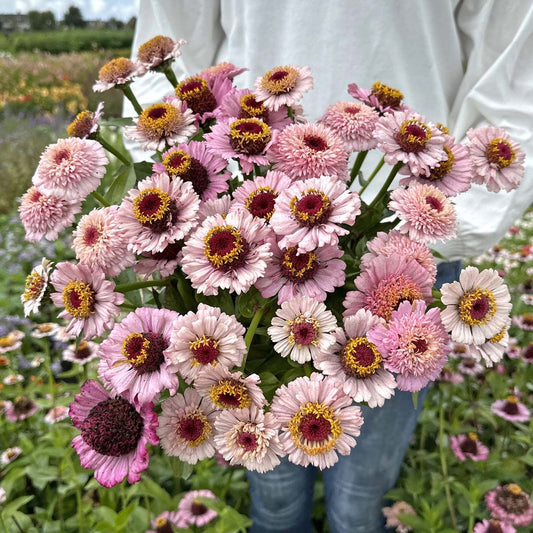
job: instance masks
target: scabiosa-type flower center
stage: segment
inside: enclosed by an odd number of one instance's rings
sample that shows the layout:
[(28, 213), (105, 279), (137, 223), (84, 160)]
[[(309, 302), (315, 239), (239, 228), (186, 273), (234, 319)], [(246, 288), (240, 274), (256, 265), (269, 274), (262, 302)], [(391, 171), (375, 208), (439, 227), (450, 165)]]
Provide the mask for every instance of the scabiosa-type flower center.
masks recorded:
[(376, 346), (364, 337), (350, 338), (344, 347), (340, 355), (342, 367), (348, 375), (359, 378), (365, 378), (374, 375), (380, 367), (382, 362), (382, 357)]
[(250, 431), (240, 430), (238, 434), (236, 442), (241, 448), (247, 452), (253, 451), (257, 448), (258, 444), (256, 435)]
[(496, 495), (496, 500), (499, 505), (504, 508), (506, 512), (519, 515), (527, 511), (529, 507), (528, 499), (526, 495), (519, 485), (515, 484), (509, 484), (504, 486), (502, 490)]
[(101, 454), (116, 457), (127, 454), (135, 450), (143, 431), (143, 420), (132, 404), (121, 397), (104, 400), (93, 407), (83, 423), (81, 434), (82, 438), (92, 449)]
[(94, 113), (86, 110), (79, 113), (71, 124), (67, 128), (67, 133), (69, 137), (73, 137), (84, 138), (89, 136), (93, 127)]
[(167, 519), (163, 517), (158, 517), (155, 523), (156, 533), (173, 533), (173, 530), (171, 525), (167, 520)]
[(133, 62), (126, 58), (120, 57), (111, 60), (100, 69), (99, 74), (99, 80), (104, 83), (110, 83), (117, 84), (119, 80), (124, 79), (131, 75), (135, 68), (135, 66)]
[(207, 365), (209, 364), (216, 365), (217, 360), (220, 353), (219, 346), (219, 341), (203, 334), (202, 337), (198, 337), (193, 341), (190, 342), (190, 349), (193, 354), (194, 358), (192, 362), (195, 365)]
[(208, 508), (202, 503), (198, 500), (193, 500), (193, 502), (190, 509), (192, 515), (195, 516), (200, 516), (204, 514), (208, 511)]
[(265, 107), (261, 102), (257, 102), (253, 94), (247, 94), (242, 97), (240, 101), (240, 105), (241, 109), (239, 113), (239, 118), (254, 118), (261, 119), (267, 122), (268, 116), (268, 111)]
[(167, 193), (158, 188), (153, 187), (142, 190), (138, 196), (133, 199), (133, 211), (134, 217), (145, 227), (149, 227), (154, 233), (162, 233), (168, 229), (177, 213), (177, 208), (174, 202)]
[(329, 147), (326, 141), (321, 137), (317, 135), (305, 135), (303, 138), (303, 144), (310, 149), (314, 151), (318, 151), (319, 152), (327, 150)]
[(179, 130), (183, 123), (183, 116), (180, 110), (168, 103), (157, 103), (143, 110), (138, 119), (137, 128), (142, 131), (147, 138), (154, 140), (159, 140), (170, 135)]
[(270, 186), (260, 186), (248, 196), (245, 203), (245, 207), (252, 215), (269, 221), (274, 211), (275, 205), (275, 201), (278, 195)]
[(82, 340), (75, 351), (74, 357), (79, 360), (84, 360), (92, 355), (92, 354), (91, 350), (87, 341)]
[(346, 105), (343, 110), (343, 113), (350, 115), (357, 115), (360, 111), (360, 107), (358, 107), (352, 104), (348, 105)]
[(224, 409), (230, 409), (237, 408), (242, 409), (251, 405), (251, 399), (244, 383), (232, 378), (223, 378), (215, 384), (211, 386), (208, 392), (213, 404), (217, 407)]
[(99, 239), (100, 235), (100, 231), (98, 227), (94, 225), (87, 227), (84, 231), (83, 237), (83, 241), (86, 246), (91, 246), (97, 243)]
[(422, 355), (426, 352), (428, 348), (428, 344), (426, 340), (421, 338), (415, 338), (410, 342), (409, 351), (414, 355)]
[(486, 149), (486, 155), (489, 162), (496, 164), (500, 169), (508, 166), (515, 160), (516, 154), (509, 142), (502, 138), (497, 138), (490, 141)]
[(451, 170), (453, 168), (455, 157), (451, 149), (446, 146), (443, 146), (444, 150), (447, 155), (447, 159), (440, 161), (438, 166), (436, 166), (430, 170), (430, 174), (427, 176), (421, 175), (420, 177), (428, 180), (433, 182), (442, 180)]
[(506, 402), (504, 406), (503, 407), (503, 411), (510, 415), (515, 415), (519, 413), (518, 400), (517, 396), (511, 395), (506, 398)]
[(168, 346), (167, 342), (161, 334), (150, 332), (144, 332), (142, 333), (132, 333), (125, 338), (122, 344), (122, 354), (125, 358), (138, 373), (142, 374), (157, 371), (165, 360), (163, 352)]
[(195, 113), (202, 114), (213, 111), (217, 106), (217, 102), (215, 97), (209, 88), (206, 80), (198, 76), (192, 76), (180, 83), (178, 85), (175, 90), (177, 96), (182, 100), (186, 102), (188, 107)]
[(432, 209), (440, 213), (443, 209), (443, 205), (441, 201), (437, 198), (433, 196), (427, 196), (425, 199), (426, 204), (430, 206), (431, 208)]
[(390, 320), (392, 311), (397, 309), (400, 304), (404, 301), (412, 302), (415, 300), (423, 300), (424, 298), (420, 288), (414, 281), (403, 274), (381, 280), (372, 292), (366, 299), (366, 304), (365, 308), (369, 310), (374, 314), (388, 321)]
[(216, 226), (210, 230), (204, 240), (204, 254), (215, 268), (227, 272), (240, 267), (244, 264), (249, 251), (249, 245), (238, 229), (232, 226)]
[(381, 106), (394, 108), (400, 106), (403, 99), (403, 94), (397, 89), (392, 88), (383, 83), (379, 81), (377, 81), (372, 85), (371, 92), (378, 100)]
[(281, 272), (284, 277), (297, 284), (302, 283), (314, 277), (319, 266), (315, 252), (310, 252), (299, 254), (298, 255), (296, 247), (289, 247), (283, 254), (281, 262)]
[(60, 166), (63, 162), (67, 162), (67, 165), (70, 159), (71, 155), (70, 151), (66, 149), (63, 149), (56, 152), (54, 157), (55, 163)]
[(144, 63), (151, 63), (160, 64), (168, 54), (172, 52), (174, 46), (174, 42), (171, 38), (159, 35), (142, 44), (139, 48), (137, 56), (140, 61)]
[(313, 402), (308, 402), (292, 417), (288, 425), (292, 440), (295, 445), (306, 453), (312, 455), (318, 455), (329, 451), (335, 447), (336, 441), (342, 433), (340, 422), (329, 405), (323, 403)]
[(19, 416), (25, 415), (31, 411), (35, 405), (33, 401), (30, 398), (23, 396), (16, 398), (13, 403), (13, 409), (16, 415)]
[(416, 119), (412, 119), (404, 122), (401, 126), (397, 136), (397, 140), (403, 151), (410, 153), (417, 153), (423, 151), (432, 134), (430, 128), (424, 123)]
[(195, 192), (200, 196), (202, 195), (209, 185), (209, 176), (207, 170), (197, 159), (192, 157), (183, 150), (175, 150), (166, 156), (162, 162), (167, 172), (171, 178), (178, 176), (183, 180), (191, 183)]
[(278, 95), (292, 91), (295, 87), (299, 76), (299, 71), (290, 66), (280, 66), (270, 70), (262, 77), (261, 84), (261, 88), (274, 95)]
[(477, 288), (467, 292), (459, 299), (459, 312), (461, 320), (470, 326), (487, 324), (497, 311), (496, 299), (491, 291), (484, 289)]
[(27, 276), (25, 283), (25, 290), (23, 294), (23, 297), (25, 301), (36, 299), (40, 295), (45, 283), (44, 277), (36, 272), (32, 272), (31, 274)]
[(90, 284), (79, 280), (71, 280), (66, 285), (62, 294), (64, 304), (66, 309), (73, 317), (85, 319), (89, 317), (94, 310), (95, 300), (95, 293)]
[(229, 138), (231, 146), (236, 152), (249, 155), (257, 155), (262, 153), (271, 138), (270, 129), (267, 124), (256, 118), (243, 118), (235, 121), (230, 124)]
[(330, 199), (322, 192), (316, 189), (308, 189), (304, 195), (300, 198), (294, 196), (291, 200), (289, 206), (292, 214), (301, 225), (308, 227), (312, 227), (327, 222), (331, 205)]
[(318, 321), (314, 316), (310, 316), (306, 314), (301, 314), (291, 320), (286, 321), (290, 332), (287, 340), (290, 346), (296, 345), (301, 346), (318, 345), (319, 327), (320, 326)]
[(205, 415), (197, 411), (189, 414), (178, 421), (176, 428), (176, 433), (178, 437), (186, 441), (188, 446), (195, 447), (199, 446), (212, 432), (211, 427)]

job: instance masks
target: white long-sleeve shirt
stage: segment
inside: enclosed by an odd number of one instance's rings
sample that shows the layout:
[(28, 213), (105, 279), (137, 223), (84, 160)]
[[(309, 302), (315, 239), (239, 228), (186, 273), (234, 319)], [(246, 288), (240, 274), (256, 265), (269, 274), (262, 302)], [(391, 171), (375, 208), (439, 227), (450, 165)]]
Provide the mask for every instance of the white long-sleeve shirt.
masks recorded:
[[(519, 189), (510, 193), (489, 193), (483, 186), (473, 185), (471, 190), (455, 199), (458, 216), (458, 238), (435, 248), (450, 260), (476, 256), (494, 245), (533, 201), (533, 3), (529, 0), (382, 0), (375, 2), (363, 0), (141, 0), (133, 49), (133, 56), (142, 43), (158, 34), (188, 40), (174, 66), (179, 80), (223, 60), (251, 69), (235, 79), (238, 86), (253, 88), (253, 81), (274, 66), (286, 64), (311, 66), (316, 86), (302, 101), (309, 120), (319, 119), (327, 106), (341, 100), (350, 100), (346, 85), (354, 82), (367, 89), (377, 80), (403, 91), (406, 104), (431, 121), (445, 123), (459, 142), (469, 128), (490, 124), (505, 128), (527, 153), (525, 177)], [(131, 86), (142, 106), (158, 101), (172, 89), (163, 75), (149, 74)], [(364, 194), (367, 201), (379, 186), (379, 182)], [(134, 116), (133, 110), (127, 105), (125, 115)], [(374, 162), (382, 155), (375, 153)]]

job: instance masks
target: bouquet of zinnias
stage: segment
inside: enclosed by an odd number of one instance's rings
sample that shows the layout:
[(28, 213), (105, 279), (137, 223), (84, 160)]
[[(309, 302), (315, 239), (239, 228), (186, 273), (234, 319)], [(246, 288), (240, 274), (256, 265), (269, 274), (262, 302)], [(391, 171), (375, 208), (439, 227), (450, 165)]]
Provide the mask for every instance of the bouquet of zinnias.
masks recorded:
[[(363, 424), (359, 402), (378, 408), (398, 390), (417, 392), (438, 377), (447, 359), (449, 340), (473, 345), (476, 356), (490, 366), (500, 359), (508, 340), (510, 295), (496, 271), (466, 267), (459, 280), (432, 291), (437, 269), (429, 244), (454, 238), (456, 221), (452, 197), (469, 189), (472, 182), (485, 184), (492, 191), (516, 189), (523, 175), (523, 151), (503, 130), (491, 126), (468, 131), (469, 146), (458, 144), (443, 125), (435, 125), (402, 103), (402, 93), (377, 81), (369, 91), (352, 84), (347, 89), (352, 98), (329, 106), (317, 123), (306, 121), (299, 100), (314, 84), (308, 67), (277, 66), (256, 80), (254, 88), (237, 90), (232, 79), (244, 70), (225, 62), (178, 82), (170, 66), (184, 42), (158, 36), (141, 46), (137, 62), (120, 57), (102, 67), (94, 90), (121, 89), (139, 114), (124, 127), (124, 135), (146, 150), (146, 162), (133, 164), (131, 157), (105, 140), (99, 124), (102, 110), (81, 113), (68, 128), (69, 137), (47, 147), (19, 210), (28, 240), (53, 239), (76, 220), (72, 244), (78, 262), (42, 263), (29, 274), (22, 300), (27, 313), (37, 311), (50, 282), (51, 299), (67, 322), (66, 332), (79, 340), (99, 342), (98, 380), (86, 381), (69, 409), (72, 422), (81, 432), (72, 442), (84, 467), (94, 469), (96, 479), (108, 488), (126, 478), (135, 483), (149, 464), (148, 444), (160, 444), (166, 454), (192, 464), (219, 452), (229, 463), (264, 472), (274, 468), (285, 454), (293, 463), (328, 468), (355, 446)], [(172, 86), (164, 100), (142, 110), (129, 83), (150, 71), (166, 75)], [(371, 203), (362, 202), (360, 195), (386, 163), (392, 167)], [(366, 181), (359, 170), (369, 150), (383, 151), (383, 159)], [(87, 197), (102, 206), (78, 216)], [(123, 163), (111, 172), (107, 152)], [(402, 175), (398, 188), (388, 191), (397, 173)], [(351, 170), (347, 163), (352, 152), (358, 152)]]

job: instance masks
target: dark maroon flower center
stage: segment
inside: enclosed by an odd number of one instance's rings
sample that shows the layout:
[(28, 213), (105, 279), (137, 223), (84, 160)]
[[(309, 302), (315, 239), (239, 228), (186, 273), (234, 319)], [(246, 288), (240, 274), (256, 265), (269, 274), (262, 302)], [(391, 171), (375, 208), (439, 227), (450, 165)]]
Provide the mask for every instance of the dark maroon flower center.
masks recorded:
[(92, 408), (87, 417), (83, 422), (81, 435), (83, 439), (93, 450), (103, 455), (118, 457), (129, 453), (136, 449), (143, 432), (143, 422), (142, 418), (133, 405), (120, 396), (100, 402)]
[(191, 506), (190, 510), (192, 515), (195, 516), (200, 516), (204, 514), (208, 511), (208, 509), (205, 505), (200, 502), (196, 500), (194, 500)]
[(232, 148), (238, 153), (248, 155), (258, 155), (263, 153), (268, 143), (271, 139), (271, 135), (270, 128), (263, 122), (257, 118), (243, 118), (235, 121), (230, 124), (229, 137), (229, 141)]
[(331, 423), (326, 418), (310, 413), (303, 416), (299, 424), (299, 431), (306, 440), (313, 442), (320, 442), (327, 439), (331, 432)]
[(462, 360), (462, 365), (467, 368), (474, 368), (476, 364), (475, 360), (471, 358), (466, 358)]
[(259, 124), (255, 122), (248, 121), (244, 121), (235, 125), (235, 129), (241, 133), (245, 133), (258, 134), (262, 133), (263, 130)]
[(81, 341), (75, 353), (75, 358), (79, 360), (84, 360), (91, 356), (92, 352), (87, 342), (85, 341)]
[(175, 242), (168, 245), (163, 251), (154, 253), (145, 257), (155, 260), (172, 260), (176, 258), (178, 253), (183, 247), (183, 242)]
[(62, 163), (65, 159), (66, 160), (70, 158), (70, 153), (68, 150), (64, 149), (59, 151), (55, 154), (55, 163), (58, 164)]
[(220, 351), (218, 348), (218, 342), (211, 338), (207, 337), (192, 343), (191, 350), (193, 354), (196, 361), (202, 365), (207, 365), (217, 361)]
[(268, 78), (270, 82), (271, 81), (278, 81), (282, 80), (288, 76), (290, 72), (282, 70), (277, 70)]
[(20, 416), (29, 413), (35, 405), (33, 401), (29, 398), (25, 397), (19, 397), (15, 399), (13, 405), (13, 409), (16, 415)]
[(253, 215), (260, 218), (269, 219), (274, 212), (275, 202), (277, 195), (274, 191), (262, 191), (255, 195), (248, 205), (248, 211)]
[(486, 533), (503, 533), (503, 531), (499, 522), (495, 520), (491, 520), (490, 519), (488, 528), (486, 529)]
[(155, 528), (156, 533), (173, 533), (174, 530), (173, 530), (171, 525), (170, 522), (165, 519), (159, 519), (160, 521), (156, 526), (156, 530)]
[(191, 417), (180, 421), (178, 424), (177, 431), (178, 436), (185, 440), (192, 442), (196, 441), (197, 439), (201, 437), (204, 431), (204, 422), (198, 417)]
[(218, 395), (218, 400), (220, 404), (226, 405), (231, 407), (235, 406), (239, 406), (241, 402), (241, 394), (228, 392), (224, 392), (219, 394)]
[(295, 322), (291, 327), (291, 332), (293, 336), (294, 340), (297, 345), (310, 346), (317, 337), (317, 331), (313, 324), (309, 322)]
[(431, 136), (431, 132), (425, 124), (416, 120), (410, 120), (403, 123), (397, 135), (397, 141), (404, 152), (413, 153), (422, 152)]
[(351, 115), (355, 115), (359, 113), (360, 112), (360, 108), (352, 105), (351, 106), (347, 106), (344, 108), (344, 112), (349, 114)]
[(312, 252), (297, 254), (297, 247), (291, 247), (285, 251), (282, 257), (280, 268), (282, 275), (293, 283), (297, 284), (302, 283), (310, 279), (313, 279), (319, 267), (319, 263), (316, 259), (316, 255)]
[(187, 170), (180, 175), (183, 181), (187, 181), (191, 183), (195, 192), (201, 197), (208, 187), (210, 182), (208, 172), (199, 160), (191, 157), (190, 165)]
[(490, 309), (490, 302), (487, 296), (483, 295), (473, 301), (471, 307), (470, 314), (472, 319), (477, 320), (482, 320), (486, 316)]
[(244, 265), (250, 248), (248, 243), (241, 234), (237, 230), (225, 229), (220, 229), (213, 232), (207, 237), (206, 242), (205, 253), (212, 265), (217, 269), (226, 272), (239, 268)]
[(496, 502), (508, 513), (520, 515), (529, 510), (529, 503), (526, 494), (516, 485), (511, 484), (503, 487), (496, 495)]
[(100, 236), (100, 234), (97, 228), (93, 226), (91, 226), (86, 229), (84, 233), (83, 238), (85, 245), (90, 246), (95, 244), (98, 240)]
[(145, 332), (131, 335), (124, 340), (122, 351), (129, 361), (139, 374), (157, 371), (165, 360), (163, 352), (168, 347), (168, 343), (160, 333)]
[(415, 339), (412, 343), (414, 347), (414, 352), (418, 354), (423, 354), (428, 348), (428, 344), (426, 340), (422, 339)]
[(473, 439), (472, 439), (468, 436), (466, 436), (466, 437), (462, 442), (460, 445), (460, 449), (461, 449), (463, 453), (467, 454), (476, 455), (478, 450), (477, 440)]
[(297, 220), (304, 226), (310, 227), (327, 222), (329, 216), (330, 206), (330, 202), (328, 197), (324, 195), (316, 193), (308, 193), (297, 201), (294, 208), (294, 214)]
[(373, 364), (375, 359), (375, 355), (372, 349), (368, 346), (364, 344), (359, 344), (353, 352), (353, 356), (359, 365), (365, 367), (369, 366)]
[(179, 84), (176, 89), (176, 93), (180, 99), (186, 101), (187, 105), (193, 112), (201, 115), (205, 113), (212, 112), (217, 106), (217, 102), (215, 97), (209, 88), (206, 81), (204, 79), (196, 77), (192, 77)]
[(527, 361), (532, 361), (533, 359), (533, 343), (530, 343), (525, 349), (523, 354), (523, 358)]
[(513, 402), (507, 401), (506, 402), (503, 407), (503, 411), (508, 414), (511, 415), (515, 415), (519, 414), (519, 408), (517, 402)]
[(315, 135), (306, 135), (303, 139), (304, 144), (309, 148), (315, 151), (323, 151), (329, 148), (328, 144), (326, 142), (322, 137)]
[(432, 196), (427, 196), (425, 199), (427, 205), (428, 205), (433, 209), (439, 212), (443, 211), (443, 205), (441, 201), (437, 198)]
[(147, 113), (148, 117), (154, 120), (156, 120), (165, 117), (167, 110), (165, 107), (153, 107)]
[(238, 434), (237, 440), (237, 444), (246, 451), (252, 451), (256, 449), (257, 445), (257, 437), (252, 433), (243, 431)]

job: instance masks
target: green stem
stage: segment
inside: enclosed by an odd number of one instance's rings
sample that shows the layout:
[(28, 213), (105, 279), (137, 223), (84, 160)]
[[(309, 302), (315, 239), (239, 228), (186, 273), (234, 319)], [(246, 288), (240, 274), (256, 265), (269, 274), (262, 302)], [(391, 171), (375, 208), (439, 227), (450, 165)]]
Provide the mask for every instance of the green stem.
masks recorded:
[(228, 479), (222, 491), (221, 496), (221, 500), (225, 501), (225, 498), (228, 491), (231, 485), (232, 480), (235, 470), (234, 468), (231, 468), (228, 478)]
[(179, 83), (174, 72), (170, 66), (169, 64), (163, 71), (166, 77), (173, 87), (174, 89)]
[(96, 140), (101, 144), (103, 148), (114, 155), (119, 160), (126, 165), (131, 165), (131, 161), (127, 159), (127, 157), (120, 152), (113, 146), (110, 144), (98, 133), (96, 136)]
[(389, 187), (399, 170), (404, 164), (400, 162), (396, 163), (390, 172), (388, 177), (380, 190), (368, 208), (372, 209), (378, 204), (382, 197), (386, 194)]
[(84, 518), (82, 504), (82, 498), (81, 489), (79, 485), (76, 488), (76, 497), (78, 512), (78, 519), (79, 533), (83, 533), (85, 529), (84, 526)]
[(444, 478), (444, 485), (447, 503), (450, 516), (454, 530), (458, 531), (457, 521), (449, 484), (447, 466), (444, 448), (444, 409), (441, 405), (439, 412), (439, 450), (441, 466), (441, 470)]
[(186, 306), (189, 311), (194, 311), (197, 307), (197, 305), (193, 290), (189, 283), (186, 279), (182, 272), (176, 271), (175, 276), (176, 274), (177, 280), (177, 285), (178, 291), (182, 299)]
[(51, 405), (53, 409), (55, 407), (56, 393), (56, 385), (51, 366), (51, 359), (49, 341), (48, 337), (45, 337), (44, 342), (44, 346), (46, 362), (51, 400), (53, 401)]
[(372, 173), (369, 177), (366, 183), (359, 192), (360, 197), (372, 181), (378, 173), (383, 166), (385, 161), (383, 156)]
[(137, 100), (128, 84), (124, 85), (121, 85), (120, 88), (123, 92), (125, 96), (125, 97), (129, 99), (138, 115), (140, 115), (143, 111), (143, 109)]
[(91, 194), (93, 197), (105, 207), (107, 207), (111, 205), (104, 197), (97, 192), (95, 191), (94, 190)]
[(264, 312), (264, 306), (256, 310), (249, 327), (245, 336), (245, 343), (247, 350), (247, 352), (244, 357), (241, 367), (243, 371), (244, 371), (249, 350), (256, 330), (259, 324)]
[(350, 173), (350, 180), (349, 185), (351, 185), (354, 181), (368, 153), (368, 151), (361, 151), (363, 152), (359, 152)]
[(115, 291), (118, 292), (124, 293), (144, 288), (153, 287), (159, 287), (164, 286), (168, 284), (168, 280), (152, 280), (148, 281), (141, 281), (129, 283), (122, 284), (115, 286)]

